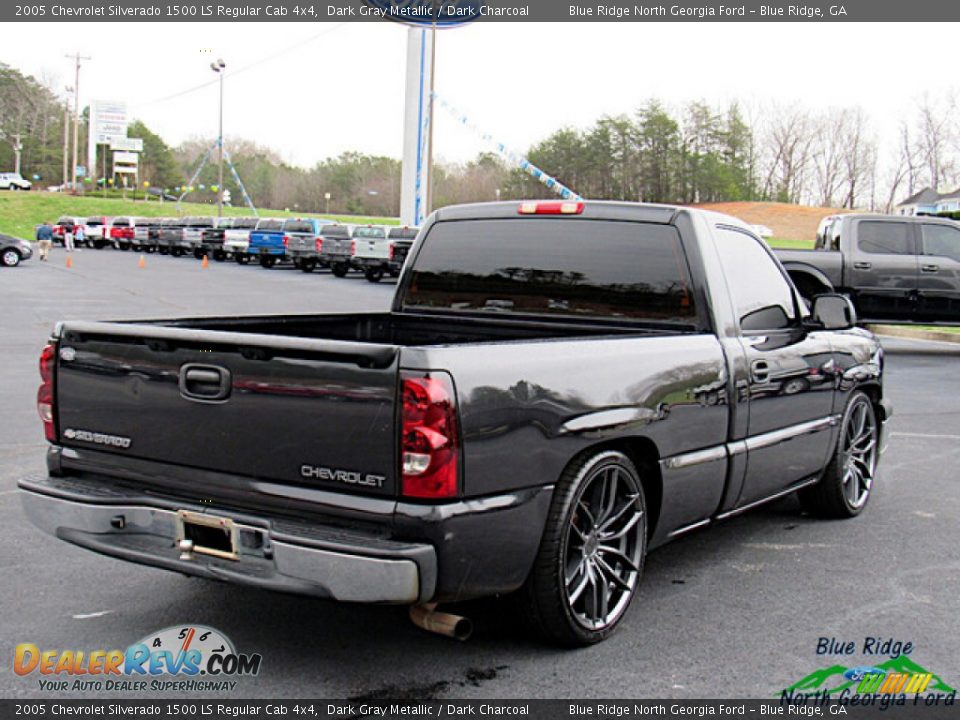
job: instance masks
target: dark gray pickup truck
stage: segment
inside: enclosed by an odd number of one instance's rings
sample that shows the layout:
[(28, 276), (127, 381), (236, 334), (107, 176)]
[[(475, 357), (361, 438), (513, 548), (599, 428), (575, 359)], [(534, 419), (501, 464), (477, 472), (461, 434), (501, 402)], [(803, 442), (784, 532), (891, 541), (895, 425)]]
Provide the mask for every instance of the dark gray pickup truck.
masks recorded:
[(818, 237), (814, 250), (776, 250), (777, 255), (802, 294), (809, 298), (821, 293), (840, 292), (851, 297), (861, 320), (872, 322), (946, 324), (960, 324), (960, 224), (951, 220), (932, 217), (912, 217), (850, 214), (834, 217)]
[(422, 621), (435, 604), (514, 592), (534, 628), (551, 640), (572, 646), (600, 641), (615, 628), (635, 595), (648, 549), (797, 490), (807, 512), (830, 517), (856, 517), (870, 498), (890, 407), (882, 392), (883, 353), (872, 334), (857, 328), (848, 298), (822, 295), (808, 308), (764, 242), (734, 218), (692, 209), (619, 203), (534, 202), (452, 206), (433, 213), (411, 250), (390, 312), (107, 322), (62, 321), (41, 356), (38, 407), (49, 442), (48, 473), (20, 480), (25, 511), (35, 524), (67, 542), (113, 557), (202, 577), (357, 602), (409, 604)]

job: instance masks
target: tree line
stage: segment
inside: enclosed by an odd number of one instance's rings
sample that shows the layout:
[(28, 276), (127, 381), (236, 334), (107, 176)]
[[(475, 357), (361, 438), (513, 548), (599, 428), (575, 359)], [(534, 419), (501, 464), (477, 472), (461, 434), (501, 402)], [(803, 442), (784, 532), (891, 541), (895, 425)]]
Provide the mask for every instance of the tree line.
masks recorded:
[[(813, 109), (797, 104), (746, 105), (735, 101), (719, 107), (697, 100), (673, 108), (655, 98), (644, 101), (634, 113), (601, 117), (589, 128), (562, 127), (529, 149), (528, 159), (586, 198), (690, 204), (742, 200), (764, 200), (889, 211), (898, 201), (925, 187), (948, 191), (960, 180), (960, 127), (955, 96), (919, 97), (895, 134), (881, 145), (870, 119), (860, 107)], [(398, 215), (400, 198), (400, 160), (348, 151), (307, 168), (286, 164), (275, 150), (244, 138), (227, 138), (226, 145), (250, 196), (258, 207), (323, 212), (374, 215)], [(40, 178), (40, 188), (62, 182), (64, 128), (69, 119), (67, 102), (48, 83), (0, 63), (0, 171), (14, 170), (17, 154), (23, 176)], [(487, 152), (465, 163), (437, 163), (432, 194), (435, 207), (462, 202), (552, 196), (549, 190), (496, 155)], [(140, 120), (132, 122), (127, 135), (144, 138), (140, 179), (174, 196), (183, 191), (214, 138), (194, 138), (172, 148)], [(191, 200), (213, 201), (218, 181), (215, 154), (193, 184)], [(229, 171), (223, 180), (236, 205), (242, 202), (240, 190)], [(81, 116), (81, 146), (86, 140), (87, 109)]]

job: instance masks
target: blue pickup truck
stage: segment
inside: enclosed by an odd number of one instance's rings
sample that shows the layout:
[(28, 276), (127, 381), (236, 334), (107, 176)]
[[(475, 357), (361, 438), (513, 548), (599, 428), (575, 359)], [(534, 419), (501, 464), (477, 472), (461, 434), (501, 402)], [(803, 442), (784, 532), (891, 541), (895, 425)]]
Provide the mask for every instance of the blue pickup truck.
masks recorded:
[(247, 254), (252, 258), (257, 258), (261, 266), (265, 268), (271, 268), (286, 258), (286, 246), (284, 242), (284, 219), (272, 218), (264, 218), (259, 221), (256, 228), (251, 232)]

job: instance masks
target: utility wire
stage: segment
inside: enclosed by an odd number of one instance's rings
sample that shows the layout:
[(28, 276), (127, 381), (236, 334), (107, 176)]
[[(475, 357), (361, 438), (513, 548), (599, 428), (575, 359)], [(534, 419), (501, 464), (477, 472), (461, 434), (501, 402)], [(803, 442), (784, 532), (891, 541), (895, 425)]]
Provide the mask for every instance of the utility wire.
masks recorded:
[[(342, 22), (328, 27), (323, 31), (285, 48), (275, 53), (271, 54), (231, 72), (229, 76), (234, 77), (242, 73), (283, 56), (303, 46), (311, 43), (329, 34), (347, 24)], [(141, 108), (167, 102), (217, 84), (218, 79), (214, 79), (166, 96), (145, 102), (133, 104), (133, 107)]]

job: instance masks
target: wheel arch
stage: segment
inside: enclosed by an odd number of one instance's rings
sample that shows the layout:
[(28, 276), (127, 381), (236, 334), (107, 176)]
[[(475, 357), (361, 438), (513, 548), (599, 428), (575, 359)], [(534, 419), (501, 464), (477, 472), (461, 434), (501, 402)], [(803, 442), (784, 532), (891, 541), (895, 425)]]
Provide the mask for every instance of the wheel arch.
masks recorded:
[(783, 266), (796, 287), (804, 297), (811, 298), (816, 294), (834, 292), (834, 286), (828, 277), (820, 270), (810, 265), (789, 263)]
[(644, 492), (648, 516), (647, 531), (648, 540), (653, 536), (660, 518), (663, 496), (663, 480), (660, 467), (661, 455), (656, 445), (650, 438), (643, 436), (630, 436), (602, 442), (586, 447), (570, 460), (567, 466), (586, 456), (591, 456), (601, 452), (612, 450), (621, 452), (628, 457), (637, 469)]

